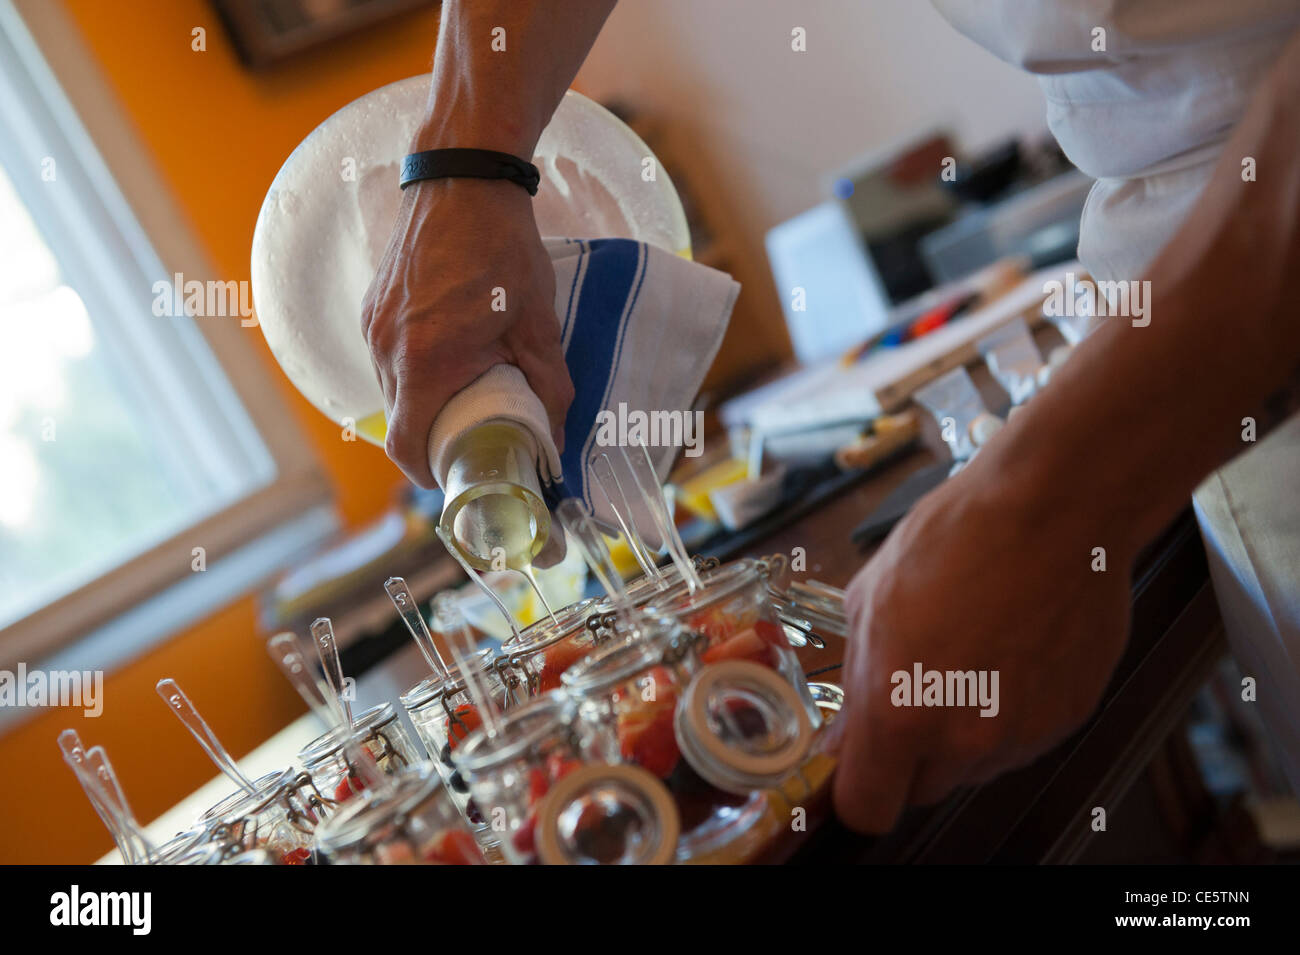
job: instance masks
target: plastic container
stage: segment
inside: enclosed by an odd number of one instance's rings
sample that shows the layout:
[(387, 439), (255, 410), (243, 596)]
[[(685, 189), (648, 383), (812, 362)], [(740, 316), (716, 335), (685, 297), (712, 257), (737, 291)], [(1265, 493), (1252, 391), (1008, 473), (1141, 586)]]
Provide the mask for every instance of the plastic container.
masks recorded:
[(1039, 375), (1044, 366), (1042, 356), (1023, 318), (1018, 317), (977, 342), (976, 348), (987, 364), (989, 371), (1007, 393), (1013, 406), (1021, 405), (1033, 396), (1038, 387)]
[(970, 431), (978, 419), (988, 414), (982, 398), (964, 366), (960, 366), (915, 391), (913, 399), (928, 411), (939, 425), (943, 439), (950, 449), (954, 461), (961, 462), (969, 460), (979, 450)]

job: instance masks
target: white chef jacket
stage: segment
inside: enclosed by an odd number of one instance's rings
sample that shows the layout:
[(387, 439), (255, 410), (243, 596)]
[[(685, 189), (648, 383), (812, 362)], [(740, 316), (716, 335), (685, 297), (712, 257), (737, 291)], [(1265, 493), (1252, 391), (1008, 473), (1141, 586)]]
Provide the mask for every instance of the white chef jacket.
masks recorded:
[[(1007, 61), (1037, 74), (1046, 97), (1049, 126), (1071, 161), (1097, 181), (1084, 208), (1079, 256), (1095, 278), (1115, 280), (1139, 278), (1197, 201), (1221, 149), (1246, 108), (1256, 86), (1300, 26), (1300, 0), (932, 0), (957, 28)], [(1295, 417), (1210, 477), (1195, 493), (1194, 505), (1206, 546), (1213, 583), (1233, 651), (1244, 674), (1256, 678), (1259, 710), (1291, 785), (1300, 793), (1300, 417)]]

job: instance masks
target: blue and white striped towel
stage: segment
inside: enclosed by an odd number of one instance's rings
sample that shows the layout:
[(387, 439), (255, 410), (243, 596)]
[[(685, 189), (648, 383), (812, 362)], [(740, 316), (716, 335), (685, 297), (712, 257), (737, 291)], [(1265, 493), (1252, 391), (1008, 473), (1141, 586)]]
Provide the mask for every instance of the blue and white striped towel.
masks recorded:
[[(617, 447), (603, 446), (598, 436), (600, 412), (607, 410), (625, 419), (634, 412), (677, 412), (687, 415), (721, 342), (740, 286), (728, 275), (647, 244), (624, 239), (546, 239), (556, 274), (556, 313), (561, 322), (562, 341), (575, 393), (565, 424), (565, 451), (561, 457), (552, 440), (545, 410), (516, 367), (498, 364), (453, 398), (436, 419), (430, 437), (430, 461), (441, 485), (447, 471), (443, 453), (461, 433), (487, 420), (506, 418), (528, 427), (537, 442), (538, 467), (552, 505), (567, 497), (580, 497), (606, 529), (616, 533), (618, 524), (590, 473), (590, 463), (602, 452), (609, 452), (625, 488), (630, 489)], [(666, 476), (680, 447), (649, 446), (660, 479)], [(652, 522), (637, 514), (637, 527), (653, 547), (660, 544)]]

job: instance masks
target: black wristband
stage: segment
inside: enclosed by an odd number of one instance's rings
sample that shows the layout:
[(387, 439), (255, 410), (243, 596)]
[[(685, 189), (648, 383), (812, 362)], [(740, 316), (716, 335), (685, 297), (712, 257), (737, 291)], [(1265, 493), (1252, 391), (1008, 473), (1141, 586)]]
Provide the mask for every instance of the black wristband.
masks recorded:
[(447, 148), (418, 152), (406, 156), (402, 163), (400, 186), (403, 190), (413, 182), (438, 178), (463, 177), (509, 180), (521, 186), (531, 195), (536, 195), (541, 177), (536, 166), (507, 153), (471, 148)]

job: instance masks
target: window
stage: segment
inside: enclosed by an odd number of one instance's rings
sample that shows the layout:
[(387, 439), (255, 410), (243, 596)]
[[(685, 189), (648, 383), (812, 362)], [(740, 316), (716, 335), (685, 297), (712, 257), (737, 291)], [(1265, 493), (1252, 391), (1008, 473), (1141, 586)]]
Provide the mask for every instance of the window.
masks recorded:
[[(239, 576), (246, 590), (271, 570), (264, 549), (258, 566), (238, 558), (270, 530), (311, 514), (292, 544), (300, 549), (333, 527), (326, 484), (285, 412), (249, 337), (261, 334), (238, 313), (197, 317), (173, 309), (169, 282), (176, 273), (218, 285), (167, 199), (151, 188), (150, 162), (93, 72), (90, 60), (56, 5), (23, 3), (23, 19), (9, 0), (0, 0), (0, 665), (43, 657), (192, 576), (197, 565)], [(185, 623), (173, 613), (152, 620), (159, 636)], [(58, 82), (39, 50), (58, 51)], [(187, 600), (191, 616), (205, 609)]]

